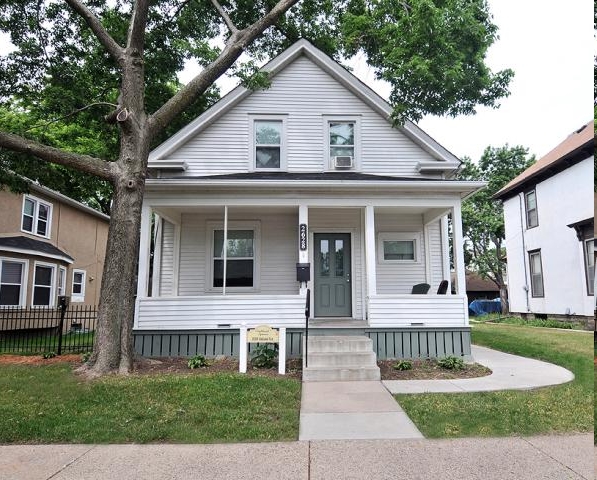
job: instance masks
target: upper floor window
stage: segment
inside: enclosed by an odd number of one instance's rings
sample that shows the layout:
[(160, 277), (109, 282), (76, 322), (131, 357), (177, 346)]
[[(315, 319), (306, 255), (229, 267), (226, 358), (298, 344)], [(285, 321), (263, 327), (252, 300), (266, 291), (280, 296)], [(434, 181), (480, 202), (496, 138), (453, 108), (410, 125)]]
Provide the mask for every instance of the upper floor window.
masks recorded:
[(536, 197), (536, 190), (529, 191), (525, 195), (525, 206), (526, 216), (527, 228), (532, 228), (538, 226), (538, 215)]
[(326, 125), (325, 141), (326, 149), (326, 155), (328, 162), (328, 169), (335, 170), (355, 169), (358, 165), (359, 159), (359, 140), (360, 124), (358, 118), (344, 118), (333, 116), (325, 117)]
[(27, 265), (26, 261), (16, 261), (2, 259), (0, 262), (0, 306), (25, 306), (25, 301), (26, 279)]
[(253, 142), (254, 164), (255, 170), (279, 170), (285, 168), (285, 123), (283, 119), (267, 119), (254, 119), (253, 124)]
[(52, 205), (30, 196), (24, 196), (22, 220), (22, 230), (30, 233), (48, 238), (50, 237), (51, 219)]
[(530, 276), (531, 278), (531, 289), (532, 297), (544, 297), (544, 282), (542, 270), (541, 254), (541, 250), (530, 251), (529, 254)]

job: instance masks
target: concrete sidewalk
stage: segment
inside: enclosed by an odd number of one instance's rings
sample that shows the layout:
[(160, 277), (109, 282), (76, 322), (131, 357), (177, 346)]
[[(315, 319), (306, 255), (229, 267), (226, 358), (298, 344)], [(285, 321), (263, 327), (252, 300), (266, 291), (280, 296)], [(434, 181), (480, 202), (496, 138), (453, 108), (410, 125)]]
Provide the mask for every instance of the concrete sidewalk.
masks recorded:
[(483, 347), (472, 345), (472, 354), (474, 361), (491, 369), (493, 374), (485, 377), (450, 380), (388, 380), (383, 382), (386, 387), (392, 394), (427, 393), (438, 393), (442, 392), (453, 393), (490, 391), (515, 389), (520, 390), (530, 389), (566, 383), (574, 379), (574, 374), (565, 368), (549, 363), (509, 354)]
[(594, 449), (592, 434), (562, 436), (457, 439), (453, 440), (389, 440), (289, 442), (285, 443), (199, 445), (26, 445), (0, 446), (0, 480), (110, 480), (114, 479), (141, 480), (168, 480), (175, 479), (228, 480), (266, 478), (281, 480), (330, 480), (373, 479), (380, 480), (402, 478), (413, 480), (540, 480), (588, 480), (593, 478)]

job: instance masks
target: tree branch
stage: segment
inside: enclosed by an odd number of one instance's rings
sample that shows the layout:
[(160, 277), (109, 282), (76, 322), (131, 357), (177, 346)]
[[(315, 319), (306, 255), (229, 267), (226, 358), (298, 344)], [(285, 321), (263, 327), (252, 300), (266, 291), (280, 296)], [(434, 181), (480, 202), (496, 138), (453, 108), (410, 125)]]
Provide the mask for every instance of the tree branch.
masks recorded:
[(100, 42), (117, 63), (120, 63), (120, 60), (123, 54), (123, 49), (109, 34), (104, 28), (100, 21), (93, 13), (93, 12), (78, 0), (65, 0), (66, 3), (82, 17)]
[(158, 134), (177, 116), (196, 101), (216, 80), (232, 66), (245, 49), (249, 45), (262, 33), (273, 24), (290, 8), (299, 0), (280, 0), (273, 9), (255, 23), (243, 30), (232, 34), (228, 40), (226, 46), (217, 59), (210, 64), (206, 68), (169, 100), (156, 112), (149, 118), (149, 137), (154, 137)]
[(232, 34), (233, 34), (239, 31), (238, 30), (236, 26), (235, 26), (226, 12), (221, 6), (218, 2), (218, 0), (211, 0), (212, 3), (220, 15), (223, 19)]
[(149, 2), (148, 0), (136, 0), (134, 6), (129, 29), (127, 43), (127, 48), (131, 49), (135, 49), (142, 53), (144, 46), (145, 30), (148, 16)]
[(52, 147), (47, 146), (35, 141), (10, 133), (0, 132), (0, 148), (4, 148), (12, 151), (32, 155), (42, 160), (77, 169), (106, 180), (111, 181), (115, 178), (115, 165), (104, 160), (89, 156), (68, 152)]
[(65, 115), (51, 120), (47, 122), (41, 124), (35, 125), (25, 130), (26, 132), (38, 128), (44, 127), (57, 122), (64, 119), (77, 114), (91, 107), (100, 105), (103, 106), (110, 106), (114, 108), (118, 108), (118, 105), (113, 104), (108, 102), (95, 102), (75, 110)]

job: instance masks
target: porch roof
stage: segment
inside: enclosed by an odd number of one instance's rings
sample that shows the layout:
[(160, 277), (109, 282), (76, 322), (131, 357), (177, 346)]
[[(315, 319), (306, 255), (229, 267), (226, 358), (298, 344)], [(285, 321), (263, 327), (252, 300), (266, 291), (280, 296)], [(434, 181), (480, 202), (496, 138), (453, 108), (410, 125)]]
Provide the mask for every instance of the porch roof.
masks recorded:
[(51, 244), (46, 242), (37, 240), (24, 236), (13, 236), (9, 237), (0, 237), (0, 252), (8, 252), (26, 254), (51, 258), (58, 259), (70, 264), (75, 260), (68, 254)]

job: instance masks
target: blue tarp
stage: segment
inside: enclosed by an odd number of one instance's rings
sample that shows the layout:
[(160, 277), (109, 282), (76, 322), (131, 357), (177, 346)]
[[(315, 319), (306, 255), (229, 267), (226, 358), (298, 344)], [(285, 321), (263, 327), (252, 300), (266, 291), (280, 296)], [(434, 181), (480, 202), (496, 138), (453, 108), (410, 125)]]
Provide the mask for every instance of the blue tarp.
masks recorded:
[(481, 316), (490, 313), (501, 313), (501, 302), (499, 298), (494, 300), (476, 300), (472, 301), (469, 305), (469, 311), (474, 315)]

